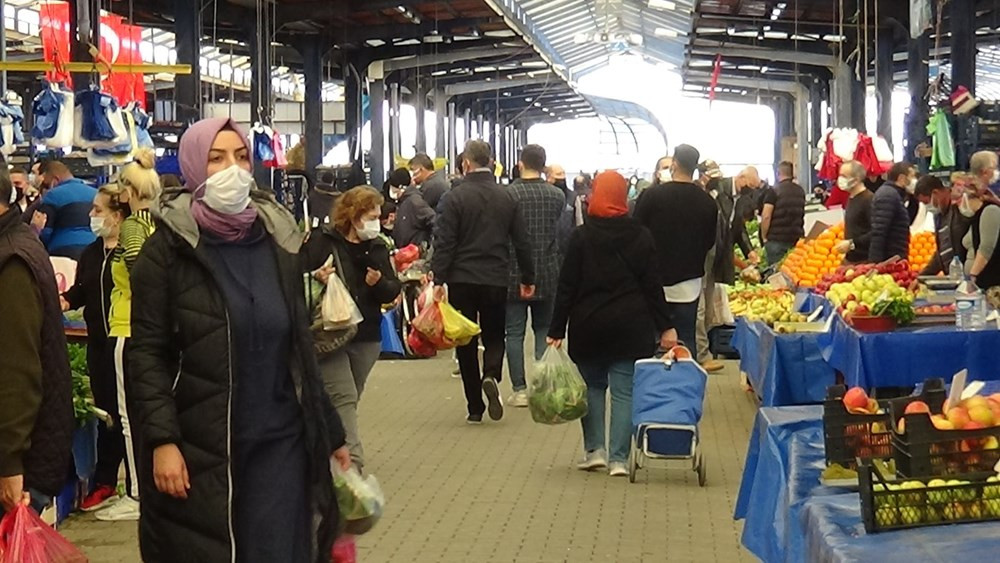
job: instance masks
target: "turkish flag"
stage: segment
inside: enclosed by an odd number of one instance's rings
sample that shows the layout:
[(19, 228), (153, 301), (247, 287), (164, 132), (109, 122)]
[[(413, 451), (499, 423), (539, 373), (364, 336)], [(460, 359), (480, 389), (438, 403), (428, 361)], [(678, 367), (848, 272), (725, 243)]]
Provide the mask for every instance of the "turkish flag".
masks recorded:
[[(140, 48), (142, 28), (128, 24), (119, 16), (112, 14), (101, 14), (99, 48), (101, 56), (108, 64), (143, 64)], [(71, 61), (69, 21), (69, 5), (65, 2), (50, 2), (40, 5), (40, 27), (45, 61), (60, 65)], [(113, 95), (121, 106), (135, 100), (141, 108), (145, 108), (145, 87), (142, 73), (103, 72), (107, 70), (98, 64), (98, 69), (102, 70), (101, 85), (103, 90)], [(51, 81), (63, 81), (72, 87), (72, 81), (68, 75), (57, 70), (46, 76)]]
[(715, 98), (716, 90), (721, 72), (721, 54), (718, 54), (715, 61), (713, 71), (711, 76), (709, 92), (709, 99), (710, 107)]

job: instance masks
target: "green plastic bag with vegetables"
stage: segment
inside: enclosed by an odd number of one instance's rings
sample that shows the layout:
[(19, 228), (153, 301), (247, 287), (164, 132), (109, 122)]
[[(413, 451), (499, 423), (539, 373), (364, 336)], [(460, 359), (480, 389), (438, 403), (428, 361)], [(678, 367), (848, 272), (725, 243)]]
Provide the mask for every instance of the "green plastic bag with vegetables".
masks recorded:
[(529, 383), (528, 396), (528, 407), (534, 421), (543, 424), (561, 424), (581, 418), (587, 413), (587, 387), (578, 369), (563, 349), (550, 346), (536, 365)]
[(351, 535), (361, 535), (369, 531), (381, 517), (385, 501), (385, 497), (379, 486), (378, 482), (372, 474), (364, 477), (353, 467), (344, 472), (335, 462), (331, 462), (331, 470), (335, 491), (344, 532)]

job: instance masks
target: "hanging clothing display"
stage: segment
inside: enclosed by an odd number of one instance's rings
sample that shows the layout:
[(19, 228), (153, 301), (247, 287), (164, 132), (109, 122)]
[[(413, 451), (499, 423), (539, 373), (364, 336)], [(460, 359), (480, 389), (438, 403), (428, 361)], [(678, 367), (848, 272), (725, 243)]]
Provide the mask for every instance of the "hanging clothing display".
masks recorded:
[(817, 147), (821, 154), (816, 165), (817, 174), (821, 180), (835, 181), (839, 174), (840, 165), (848, 161), (858, 161), (863, 165), (868, 175), (873, 177), (880, 176), (888, 171), (893, 163), (893, 155), (887, 141), (879, 136), (871, 137), (852, 128), (831, 128), (823, 135)]
[(0, 142), (0, 153), (6, 156), (15, 152), (18, 145), (24, 143), (23, 125), (24, 117), (22, 106), (23, 100), (14, 92), (8, 91), (0, 102)]
[(126, 141), (119, 145), (108, 148), (90, 148), (87, 153), (88, 163), (93, 166), (118, 165), (124, 165), (132, 161), (139, 147), (137, 135), (136, 125), (131, 111), (123, 111), (119, 113), (127, 131)]
[(74, 144), (81, 148), (96, 148), (111, 149), (128, 141), (128, 130), (117, 102), (111, 95), (92, 88), (76, 94)]
[(932, 139), (932, 143), (931, 170), (954, 167), (956, 162), (955, 157), (955, 148), (948, 118), (944, 111), (938, 109), (931, 117), (927, 126), (927, 133)]
[(32, 137), (36, 143), (43, 144), (49, 148), (61, 148), (73, 145), (74, 125), (74, 94), (60, 84), (52, 83), (43, 88), (41, 92), (33, 99), (32, 110), (34, 124), (31, 133)]
[(250, 134), (254, 155), (254, 160), (259, 161), (265, 166), (272, 167), (275, 156), (272, 145), (273, 141), (273, 130), (269, 127), (258, 122), (254, 124)]
[(275, 156), (273, 168), (286, 168), (288, 164), (284, 148), (284, 144), (281, 135), (275, 130), (272, 135), (272, 149)]
[(135, 128), (137, 147), (143, 147), (154, 148), (154, 143), (149, 132), (149, 128), (151, 121), (150, 116), (144, 111), (142, 107), (135, 102), (129, 102), (123, 111), (131, 113)]

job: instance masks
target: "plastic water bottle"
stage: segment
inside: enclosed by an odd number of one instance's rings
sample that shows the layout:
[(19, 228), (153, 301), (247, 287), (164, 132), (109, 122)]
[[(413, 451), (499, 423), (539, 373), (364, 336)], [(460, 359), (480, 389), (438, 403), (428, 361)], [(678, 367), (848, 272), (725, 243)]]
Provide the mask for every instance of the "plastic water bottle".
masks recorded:
[(971, 294), (958, 294), (956, 297), (956, 328), (960, 330), (981, 330), (985, 328), (986, 311), (985, 310), (985, 299), (981, 291)]
[(949, 268), (949, 278), (956, 281), (962, 280), (964, 276), (964, 269), (961, 261), (959, 257), (955, 256), (952, 261)]

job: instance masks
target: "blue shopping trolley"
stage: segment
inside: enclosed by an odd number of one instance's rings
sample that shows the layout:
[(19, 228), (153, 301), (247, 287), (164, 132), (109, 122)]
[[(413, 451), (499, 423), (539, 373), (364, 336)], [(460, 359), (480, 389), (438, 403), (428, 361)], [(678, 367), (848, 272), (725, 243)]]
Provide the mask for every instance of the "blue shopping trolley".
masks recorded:
[(689, 358), (675, 360), (670, 352), (663, 358), (636, 361), (633, 388), (633, 431), (629, 462), (629, 482), (635, 482), (637, 470), (642, 468), (646, 459), (675, 460), (692, 460), (692, 469), (697, 473), (699, 485), (704, 486), (706, 482), (706, 468), (701, 446), (698, 425), (702, 415), (707, 379), (707, 375), (700, 365)]

